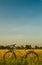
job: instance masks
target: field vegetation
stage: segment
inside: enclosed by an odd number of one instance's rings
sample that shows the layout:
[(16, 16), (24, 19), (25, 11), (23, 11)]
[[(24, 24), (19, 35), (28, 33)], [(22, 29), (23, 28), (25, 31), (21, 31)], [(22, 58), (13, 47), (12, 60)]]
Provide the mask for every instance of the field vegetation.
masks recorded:
[[(15, 50), (16, 56), (19, 58), (14, 60), (14, 58), (10, 59), (9, 59), (6, 61), (4, 61), (3, 56), (5, 53), (5, 52), (9, 51), (6, 49), (2, 50), (1, 48), (0, 53), (0, 65), (30, 65), (32, 64), (30, 64), (31, 62), (29, 59), (28, 61), (25, 60), (21, 61), (21, 60), (20, 56), (21, 58), (23, 54), (24, 55), (28, 52), (32, 50), (30, 49), (26, 50), (22, 49), (18, 50), (20, 49)], [(34, 51), (39, 55), (39, 62), (38, 62), (35, 64), (34, 64), (34, 61), (32, 61), (33, 64), (32, 65), (34, 65), (39, 65), (37, 64), (42, 65), (42, 49), (31, 49)]]

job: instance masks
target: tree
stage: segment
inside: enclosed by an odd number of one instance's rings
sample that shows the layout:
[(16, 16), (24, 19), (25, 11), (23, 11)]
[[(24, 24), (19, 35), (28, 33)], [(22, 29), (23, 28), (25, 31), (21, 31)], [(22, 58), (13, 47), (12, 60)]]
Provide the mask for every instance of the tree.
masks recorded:
[(31, 49), (32, 48), (31, 45), (26, 45), (25, 48), (27, 49)]
[(35, 46), (35, 49), (39, 49), (39, 47), (37, 46)]
[(5, 47), (1, 45), (0, 48), (1, 49), (5, 49)]
[(42, 49), (42, 47), (39, 48)]
[(16, 49), (20, 49), (20, 46), (17, 46)]
[(24, 46), (22, 44), (20, 48), (23, 49), (24, 49)]
[(5, 46), (5, 49), (10, 49), (10, 46)]

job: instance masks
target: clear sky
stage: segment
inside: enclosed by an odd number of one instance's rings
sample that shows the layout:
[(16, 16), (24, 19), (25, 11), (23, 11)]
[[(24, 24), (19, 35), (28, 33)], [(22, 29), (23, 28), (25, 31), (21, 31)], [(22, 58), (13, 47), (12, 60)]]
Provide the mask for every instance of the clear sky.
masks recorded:
[(42, 0), (0, 0), (0, 44), (5, 44), (3, 45), (8, 44), (10, 44), (14, 42), (17, 42), (17, 45), (22, 44), (27, 44), (36, 45), (40, 45), (41, 47), (42, 43)]

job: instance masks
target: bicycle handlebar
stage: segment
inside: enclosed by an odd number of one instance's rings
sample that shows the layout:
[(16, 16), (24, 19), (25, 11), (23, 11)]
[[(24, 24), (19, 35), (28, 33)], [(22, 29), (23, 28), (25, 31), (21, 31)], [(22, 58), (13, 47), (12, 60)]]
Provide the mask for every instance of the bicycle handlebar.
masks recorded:
[(17, 44), (12, 44), (14, 45), (8, 45), (9, 47), (9, 49), (15, 49), (17, 47), (15, 45)]

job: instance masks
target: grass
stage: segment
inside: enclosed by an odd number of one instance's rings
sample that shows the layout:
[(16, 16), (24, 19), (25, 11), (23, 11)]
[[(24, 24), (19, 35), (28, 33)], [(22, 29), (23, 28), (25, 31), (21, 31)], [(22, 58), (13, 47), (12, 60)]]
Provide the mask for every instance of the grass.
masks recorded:
[[(42, 65), (42, 53), (41, 50), (38, 51), (36, 51), (38, 54), (39, 55), (39, 62), (37, 61), (36, 63), (33, 59), (32, 60), (28, 60), (28, 59), (27, 60), (23, 60), (23, 62), (19, 56), (17, 59), (10, 59), (10, 60), (4, 61), (4, 59), (2, 57), (4, 53), (4, 52), (7, 52), (3, 50), (3, 52), (1, 50), (0, 57), (2, 58), (0, 59), (0, 65)], [(22, 51), (21, 52), (22, 52)], [(3, 54), (2, 54), (3, 53)], [(1, 55), (2, 55), (2, 56)], [(29, 57), (28, 57), (29, 58)]]
[(12, 62), (8, 60), (7, 62), (4, 62), (4, 60), (0, 60), (0, 65), (37, 65), (42, 65), (42, 61), (37, 62), (34, 64), (34, 61), (32, 61), (32, 64), (30, 61), (26, 61), (25, 59), (25, 61), (17, 60), (13, 60)]

